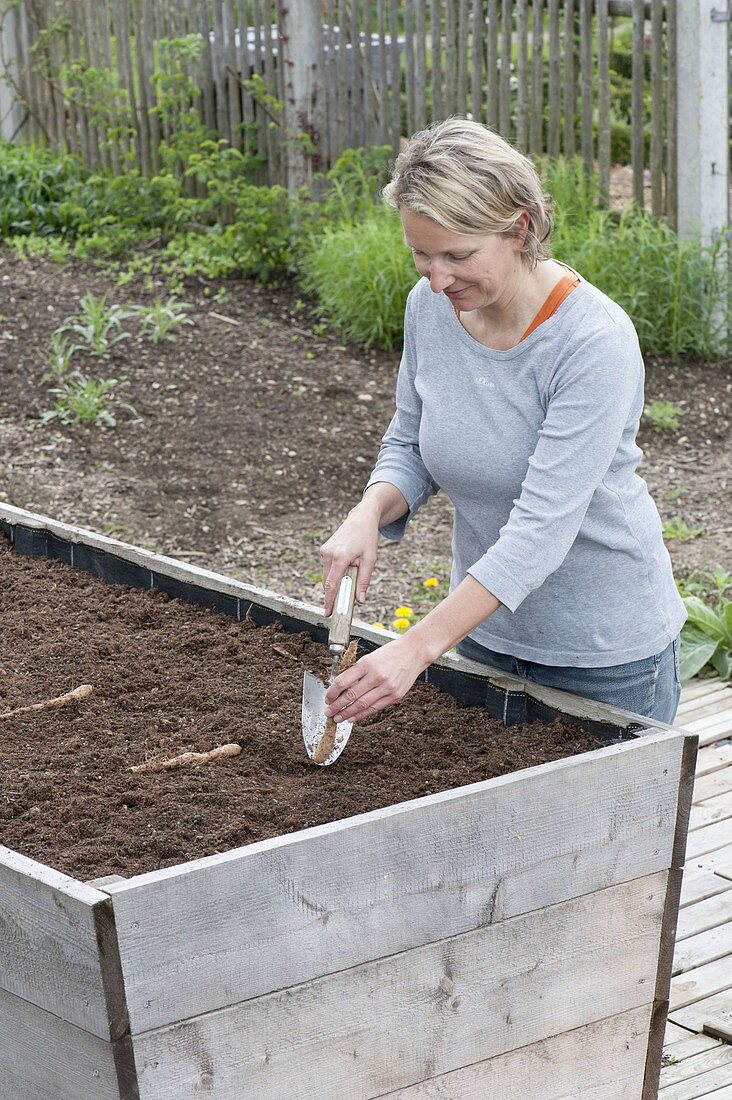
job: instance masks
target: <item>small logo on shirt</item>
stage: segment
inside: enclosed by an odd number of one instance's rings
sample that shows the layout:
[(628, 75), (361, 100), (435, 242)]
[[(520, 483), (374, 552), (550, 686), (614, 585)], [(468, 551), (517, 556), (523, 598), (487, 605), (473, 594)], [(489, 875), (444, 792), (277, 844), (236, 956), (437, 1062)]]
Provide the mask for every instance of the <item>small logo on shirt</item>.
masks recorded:
[(476, 380), (478, 384), (490, 388), (495, 388), (495, 383), (490, 379), (484, 376), (478, 376)]

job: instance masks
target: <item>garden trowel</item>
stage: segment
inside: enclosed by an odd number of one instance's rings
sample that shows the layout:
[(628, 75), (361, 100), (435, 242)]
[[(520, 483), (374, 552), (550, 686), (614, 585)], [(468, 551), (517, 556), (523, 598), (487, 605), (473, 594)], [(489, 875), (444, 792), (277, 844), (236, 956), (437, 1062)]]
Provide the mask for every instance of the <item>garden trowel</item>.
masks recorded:
[(304, 673), (302, 709), (302, 725), (304, 742), (310, 759), (318, 765), (329, 765), (337, 759), (348, 741), (353, 722), (345, 721), (337, 723), (325, 714), (326, 705), (325, 694), (338, 674), (354, 663), (356, 643), (349, 644), (357, 579), (357, 566), (350, 566), (341, 581), (329, 624), (328, 647), (333, 660), (327, 685), (309, 672)]

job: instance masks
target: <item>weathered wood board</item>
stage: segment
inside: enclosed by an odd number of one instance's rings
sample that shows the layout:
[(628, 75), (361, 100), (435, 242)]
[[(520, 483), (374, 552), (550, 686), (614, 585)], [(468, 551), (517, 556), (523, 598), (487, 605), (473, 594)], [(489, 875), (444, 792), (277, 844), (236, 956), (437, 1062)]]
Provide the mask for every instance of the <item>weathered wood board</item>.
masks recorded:
[[(114, 984), (119, 972), (116, 945), (109, 941), (113, 933), (111, 903), (106, 895), (0, 845), (0, 987), (103, 1039), (117, 1038), (128, 1027), (124, 1005), (114, 994)], [(106, 965), (113, 973), (105, 973)]]
[(134, 1092), (121, 1093), (115, 1065), (112, 1045), (21, 998), (0, 988), (0, 1095), (5, 1100), (122, 1100), (133, 1100)]
[(664, 869), (671, 863), (683, 735), (652, 735), (641, 743), (627, 743), (414, 801), (108, 886), (113, 899), (132, 1034), (148, 1030), (387, 955)]
[[(134, 1043), (142, 1100), (179, 1100), (205, 1085), (221, 1100), (341, 1100), (344, 1094), (367, 1100), (577, 1027), (646, 1004), (655, 979), (667, 872), (661, 872), (389, 957), (135, 1037)], [(615, 965), (622, 952), (624, 966)]]

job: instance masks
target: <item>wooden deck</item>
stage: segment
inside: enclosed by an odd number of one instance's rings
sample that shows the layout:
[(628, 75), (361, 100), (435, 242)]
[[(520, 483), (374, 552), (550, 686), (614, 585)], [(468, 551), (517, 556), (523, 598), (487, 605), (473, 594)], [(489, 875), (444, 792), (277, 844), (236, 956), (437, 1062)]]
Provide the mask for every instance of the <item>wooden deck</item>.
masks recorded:
[(674, 959), (674, 965), (659, 1100), (696, 1100), (703, 1097), (712, 1100), (732, 1100), (732, 684), (715, 679), (692, 679), (683, 690), (680, 706), (674, 725), (699, 733), (700, 742)]

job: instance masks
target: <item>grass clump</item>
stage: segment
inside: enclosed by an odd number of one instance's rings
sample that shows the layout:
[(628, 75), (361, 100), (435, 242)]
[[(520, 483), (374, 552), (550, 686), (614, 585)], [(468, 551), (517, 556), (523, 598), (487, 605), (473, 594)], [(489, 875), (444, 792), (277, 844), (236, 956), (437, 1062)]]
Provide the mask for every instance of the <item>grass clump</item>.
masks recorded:
[(326, 228), (310, 249), (302, 262), (301, 276), (305, 289), (317, 295), (319, 314), (346, 338), (367, 347), (393, 348), (401, 342), (403, 333), (403, 313), (407, 295), (418, 279), (411, 256), (404, 244), (401, 223), (398, 217), (388, 208), (378, 208), (360, 223)]

